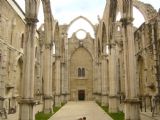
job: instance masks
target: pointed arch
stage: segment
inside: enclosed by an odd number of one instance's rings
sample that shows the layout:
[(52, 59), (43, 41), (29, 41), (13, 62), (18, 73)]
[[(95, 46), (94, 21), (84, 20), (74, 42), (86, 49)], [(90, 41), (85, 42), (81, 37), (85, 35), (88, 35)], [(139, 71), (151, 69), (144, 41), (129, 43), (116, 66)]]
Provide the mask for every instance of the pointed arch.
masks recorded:
[[(145, 3), (142, 2), (137, 0), (133, 0), (133, 6), (139, 10), (142, 14), (144, 18), (146, 23), (150, 22), (148, 21), (150, 20), (154, 17), (155, 17), (157, 13), (155, 9), (154, 9), (152, 5)], [(122, 1), (118, 1), (118, 6), (120, 11), (122, 12), (123, 7), (122, 9), (122, 3), (123, 5)]]
[(102, 28), (102, 52), (106, 52), (104, 51), (107, 41), (106, 28), (106, 27), (104, 22), (103, 21)]
[(59, 30), (59, 26), (58, 21), (55, 20), (53, 26), (53, 39), (51, 45), (52, 43), (52, 50), (53, 54), (60, 54), (60, 51), (61, 47), (60, 49), (61, 43)]
[[(68, 37), (70, 38), (75, 29), (81, 29), (79, 28), (84, 29), (88, 32), (90, 32), (91, 37), (94, 38), (95, 38), (95, 28), (91, 21), (86, 18), (87, 17), (80, 16), (78, 17), (77, 17), (70, 22), (67, 28)], [(81, 25), (83, 22), (83, 26)]]
[(58, 21), (54, 21), (53, 28), (53, 36), (54, 34), (52, 42), (56, 42), (59, 38), (59, 26)]
[(139, 10), (142, 14), (144, 18), (146, 23), (150, 22), (148, 21), (150, 20), (157, 15), (157, 13), (155, 9), (154, 9), (152, 5), (148, 4), (142, 2), (137, 0), (133, 0), (133, 6)]
[(70, 54), (69, 59), (70, 61), (72, 57), (79, 49), (83, 48), (81, 49), (83, 49), (89, 54), (92, 59), (92, 61), (94, 57), (88, 49), (84, 47), (79, 47), (75, 49), (74, 49), (72, 53)]
[(67, 31), (68, 31), (71, 25), (76, 21), (80, 19), (82, 19), (89, 23), (91, 27), (92, 27), (94, 32), (95, 32), (95, 30), (94, 26), (90, 20), (83, 16), (79, 16), (74, 19), (69, 23)]

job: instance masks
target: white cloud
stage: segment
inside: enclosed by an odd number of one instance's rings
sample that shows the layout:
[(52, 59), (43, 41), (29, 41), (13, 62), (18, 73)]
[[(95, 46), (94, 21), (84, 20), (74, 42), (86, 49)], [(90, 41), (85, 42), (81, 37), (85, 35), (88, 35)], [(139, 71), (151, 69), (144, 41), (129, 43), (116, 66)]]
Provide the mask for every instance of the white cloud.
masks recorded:
[[(106, 2), (106, 0), (51, 0), (52, 11), (54, 18), (58, 20), (59, 22), (59, 24), (69, 23), (72, 20), (78, 16), (84, 16), (88, 18), (94, 24), (98, 22), (97, 20), (97, 16), (100, 15), (100, 17), (102, 16)], [(134, 8), (134, 19), (135, 17), (134, 23), (137, 27), (141, 25), (144, 21), (144, 19), (142, 15), (138, 10)], [(143, 2), (152, 4), (156, 10), (158, 10), (160, 6), (160, 0), (139, 0)], [(40, 10), (39, 15), (38, 17), (40, 22), (39, 21), (38, 26), (43, 23), (43, 11), (42, 6), (40, 6)], [(25, 6), (24, 4), (25, 0), (16, 0), (20, 6), (24, 11)]]

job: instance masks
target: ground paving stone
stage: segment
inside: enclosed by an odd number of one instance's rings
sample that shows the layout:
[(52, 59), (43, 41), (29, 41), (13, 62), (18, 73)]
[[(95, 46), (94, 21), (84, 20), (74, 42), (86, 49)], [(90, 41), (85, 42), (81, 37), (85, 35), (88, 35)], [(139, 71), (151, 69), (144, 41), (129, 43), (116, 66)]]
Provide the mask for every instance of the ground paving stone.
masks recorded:
[(79, 120), (77, 119), (81, 118), (85, 116), (86, 118), (86, 120), (112, 120), (112, 118), (108, 115), (93, 101), (86, 101), (82, 102), (69, 102), (64, 106), (48, 120)]

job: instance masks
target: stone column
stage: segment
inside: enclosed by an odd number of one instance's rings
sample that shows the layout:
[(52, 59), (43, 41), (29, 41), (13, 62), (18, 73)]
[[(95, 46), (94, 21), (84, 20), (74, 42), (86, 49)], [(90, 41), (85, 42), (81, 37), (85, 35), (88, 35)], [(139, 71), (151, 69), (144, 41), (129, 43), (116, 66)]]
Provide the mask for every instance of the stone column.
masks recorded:
[(61, 87), (62, 92), (61, 101), (64, 102), (66, 101), (66, 81), (65, 77), (67, 77), (63, 75), (65, 75), (65, 63), (62, 63), (61, 66), (61, 76), (62, 80)]
[(55, 84), (56, 88), (55, 93), (55, 106), (61, 106), (60, 93), (61, 95), (61, 69), (60, 71), (61, 67), (60, 56), (57, 56), (55, 64), (56, 68), (55, 73), (55, 81), (56, 79)]
[(134, 35), (132, 22), (133, 20), (133, 9), (132, 0), (125, 2), (127, 1), (123, 0), (123, 12), (122, 16), (123, 16), (121, 20), (122, 21), (123, 35), (123, 39), (124, 55), (124, 59), (125, 77), (125, 98), (126, 96), (124, 103), (125, 101), (125, 120), (138, 120), (140, 119), (139, 106), (139, 100), (137, 96), (136, 84), (136, 73), (135, 56)]
[(109, 92), (109, 112), (110, 112), (114, 113), (118, 111), (118, 107), (117, 94), (117, 86), (118, 82), (117, 77), (117, 66), (116, 51), (116, 46), (117, 45), (113, 44), (112, 43), (110, 51), (111, 53), (109, 60), (110, 64), (109, 62), (110, 67), (109, 65), (110, 72), (109, 75), (110, 80), (109, 78), (109, 87), (110, 85)]
[(68, 68), (68, 42), (67, 33), (63, 33), (63, 37), (64, 41), (63, 40), (64, 44), (64, 48), (61, 49), (65, 49), (64, 50), (62, 54), (63, 54), (63, 58), (64, 62), (63, 60), (64, 63), (62, 65), (62, 93), (64, 97), (64, 101), (62, 102), (67, 102), (68, 100), (69, 89), (68, 84), (69, 81), (68, 80), (69, 69)]
[(51, 65), (52, 57), (51, 55), (52, 51), (51, 53), (52, 49), (51, 51), (52, 45), (50, 44), (45, 44), (44, 55), (44, 61), (43, 70), (44, 74), (43, 72), (44, 77), (43, 75), (44, 83), (44, 90), (43, 88), (44, 92), (44, 97), (43, 95), (44, 101), (44, 112), (47, 113), (52, 112), (52, 107), (53, 103), (52, 98), (52, 63)]
[(43, 70), (44, 74), (44, 111), (45, 113), (52, 112), (52, 55), (51, 57), (52, 53), (52, 48), (54, 35), (53, 32), (53, 26), (54, 18), (53, 18), (51, 9), (50, 0), (42, 0), (43, 9), (44, 13), (44, 23), (45, 37), (44, 44), (45, 42), (44, 58), (45, 56), (44, 63), (44, 72)]
[(102, 95), (101, 102), (102, 107), (103, 106), (107, 106), (108, 101), (107, 90), (107, 62), (106, 57), (104, 54), (102, 57), (102, 65), (101, 69), (103, 70), (101, 70), (102, 74), (101, 72), (102, 78), (102, 86), (101, 97)]
[(35, 46), (34, 48), (35, 43), (35, 39), (36, 27), (37, 17), (39, 5), (39, 1), (38, 0), (32, 1), (34, 0), (25, 0), (26, 10), (25, 19), (26, 23), (25, 32), (25, 36), (24, 53), (24, 61), (22, 82), (21, 89), (21, 96), (20, 105), (19, 120), (34, 120), (35, 118), (34, 114), (34, 110), (33, 108), (35, 103), (34, 98), (34, 77), (35, 59)]
[(99, 72), (98, 67), (98, 61), (96, 61), (95, 66), (95, 74), (94, 87), (93, 89), (95, 89), (95, 99), (97, 102), (99, 97), (98, 94), (98, 82), (99, 78), (98, 74), (99, 76), (98, 70)]
[(67, 98), (67, 102), (70, 98), (70, 83), (69, 85), (70, 81), (70, 73), (69, 75), (70, 71), (69, 73), (70, 69), (70, 61), (69, 58), (70, 60), (69, 55), (68, 51), (69, 53), (68, 48), (68, 37), (67, 33), (64, 33), (65, 45), (65, 64), (66, 62), (65, 69), (65, 79), (66, 83), (65, 83)]
[(2, 46), (2, 49), (3, 51), (1, 55), (2, 55), (1, 60), (2, 64), (0, 66), (0, 108), (4, 108), (4, 104), (5, 92), (5, 80), (7, 80), (7, 46), (3, 45), (5, 46)]
[(101, 62), (98, 62), (97, 71), (98, 69), (97, 73), (98, 77), (97, 82), (97, 96), (98, 100), (97, 98), (98, 102), (101, 102), (101, 92), (102, 86), (100, 85), (102, 85), (101, 72)]

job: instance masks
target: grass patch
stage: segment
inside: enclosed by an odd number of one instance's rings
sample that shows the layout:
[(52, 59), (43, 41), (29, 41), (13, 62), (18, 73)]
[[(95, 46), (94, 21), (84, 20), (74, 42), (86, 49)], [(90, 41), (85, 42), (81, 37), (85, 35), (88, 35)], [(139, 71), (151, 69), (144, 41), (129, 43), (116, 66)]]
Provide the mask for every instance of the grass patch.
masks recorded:
[(47, 114), (43, 112), (38, 112), (35, 116), (35, 120), (47, 120), (54, 114), (64, 105), (66, 104), (61, 104), (61, 107), (53, 107), (53, 113), (47, 113)]
[(47, 120), (54, 114), (50, 113), (46, 114), (43, 112), (39, 112), (35, 115), (35, 119), (38, 120)]
[(98, 101), (97, 103), (107, 114), (113, 118), (113, 120), (124, 120), (124, 113), (122, 112), (113, 113), (109, 113), (109, 110), (107, 106), (101, 106), (101, 105)]
[(55, 113), (62, 107), (54, 107), (53, 110), (54, 114)]

